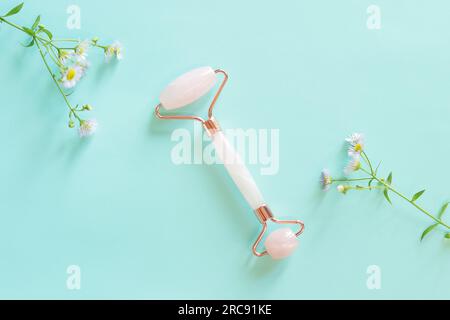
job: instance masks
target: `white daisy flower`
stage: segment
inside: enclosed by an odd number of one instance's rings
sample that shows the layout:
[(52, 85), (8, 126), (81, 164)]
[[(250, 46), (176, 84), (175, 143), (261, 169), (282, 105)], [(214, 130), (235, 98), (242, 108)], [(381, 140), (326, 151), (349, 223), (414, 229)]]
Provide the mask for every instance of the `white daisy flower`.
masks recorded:
[(79, 60), (75, 63), (79, 66), (82, 67), (83, 71), (83, 75), (84, 74), (86, 70), (90, 67), (90, 62), (86, 59), (82, 60)]
[(59, 59), (62, 64), (64, 64), (70, 60), (71, 60), (73, 56), (73, 52), (65, 50), (60, 50), (59, 53)]
[(118, 60), (122, 60), (123, 58), (123, 47), (121, 43), (117, 41), (111, 46), (114, 48), (114, 49), (116, 57)]
[(330, 174), (328, 169), (323, 169), (321, 174), (321, 178), (320, 180), (322, 187), (322, 188), (324, 191), (328, 191), (332, 182), (332, 178)]
[(87, 40), (83, 40), (85, 41), (80, 42), (76, 48), (75, 47), (75, 52), (78, 61), (86, 61), (87, 59), (90, 42)]
[(359, 156), (364, 149), (364, 135), (360, 133), (353, 133), (350, 137), (345, 139), (350, 145), (349, 149), (348, 150), (348, 154), (351, 156)]
[(83, 67), (77, 64), (67, 68), (64, 72), (61, 81), (64, 87), (67, 88), (73, 88), (81, 78), (83, 76), (84, 72), (84, 71)]
[(106, 60), (108, 61), (112, 60), (111, 59), (114, 55), (114, 48), (113, 50), (112, 46), (107, 46), (109, 47), (106, 47), (104, 51)]
[(90, 136), (95, 133), (96, 130), (98, 125), (97, 121), (95, 119), (91, 119), (89, 120), (82, 120), (78, 132), (79, 132), (79, 136), (83, 138), (84, 137)]
[(105, 56), (108, 62), (114, 55), (117, 59), (118, 60), (122, 60), (123, 58), (123, 47), (120, 42), (117, 41), (112, 44), (105, 49)]
[(345, 166), (344, 173), (347, 175), (353, 172), (358, 171), (361, 167), (360, 157), (358, 156), (354, 156), (354, 158), (353, 156), (346, 167)]

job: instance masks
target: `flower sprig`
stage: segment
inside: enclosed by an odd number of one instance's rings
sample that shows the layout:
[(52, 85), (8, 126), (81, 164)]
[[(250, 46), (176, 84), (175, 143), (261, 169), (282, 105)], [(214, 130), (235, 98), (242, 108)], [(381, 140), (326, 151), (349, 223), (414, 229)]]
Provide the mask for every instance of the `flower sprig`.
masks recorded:
[(5, 14), (0, 17), (0, 24), (5, 24), (28, 35), (31, 39), (23, 46), (29, 48), (36, 47), (45, 66), (69, 110), (68, 119), (68, 124), (69, 128), (74, 128), (78, 122), (78, 130), (80, 137), (85, 137), (93, 134), (97, 127), (97, 121), (94, 119), (85, 120), (81, 114), (92, 110), (91, 104), (82, 104), (72, 105), (69, 99), (70, 92), (68, 90), (73, 89), (86, 73), (90, 65), (87, 57), (91, 47), (102, 50), (105, 56), (106, 61), (110, 60), (114, 57), (120, 60), (123, 58), (123, 50), (120, 42), (115, 42), (110, 45), (101, 45), (98, 38), (94, 38), (89, 40), (69, 39), (60, 39), (54, 38), (53, 33), (45, 26), (41, 22), (41, 15), (37, 16), (31, 27), (22, 26), (10, 21), (9, 17), (16, 15), (22, 10), (24, 3), (21, 3), (10, 10)]
[[(417, 191), (413, 196), (409, 197), (398, 191), (393, 185), (393, 176), (392, 172), (385, 178), (380, 177), (378, 173), (381, 162), (375, 167), (374, 167), (365, 150), (365, 143), (363, 134), (355, 133), (345, 140), (349, 143), (348, 149), (349, 161), (344, 170), (345, 177), (334, 179), (328, 169), (324, 169), (321, 174), (321, 181), (322, 189), (327, 191), (332, 184), (337, 184), (337, 189), (339, 193), (346, 194), (351, 191), (380, 190), (387, 202), (392, 205), (390, 194), (394, 194), (406, 201), (418, 210), (430, 218), (434, 222), (422, 232), (420, 239), (423, 240), (425, 236), (435, 229), (439, 226), (445, 230), (444, 237), (450, 240), (450, 225), (443, 221), (443, 216), (449, 206), (450, 202), (444, 203), (436, 215), (434, 215), (417, 203), (426, 190)], [(362, 173), (362, 175), (354, 179), (347, 176), (357, 172)]]

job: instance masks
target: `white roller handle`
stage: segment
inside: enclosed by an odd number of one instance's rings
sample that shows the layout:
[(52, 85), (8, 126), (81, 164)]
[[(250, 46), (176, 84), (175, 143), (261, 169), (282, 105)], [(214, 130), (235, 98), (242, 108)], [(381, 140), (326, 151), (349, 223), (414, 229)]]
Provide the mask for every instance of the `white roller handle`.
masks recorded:
[(257, 209), (265, 204), (264, 200), (261, 193), (249, 171), (239, 155), (222, 132), (218, 130), (211, 138), (216, 149), (217, 155), (224, 164), (231, 177), (253, 210)]

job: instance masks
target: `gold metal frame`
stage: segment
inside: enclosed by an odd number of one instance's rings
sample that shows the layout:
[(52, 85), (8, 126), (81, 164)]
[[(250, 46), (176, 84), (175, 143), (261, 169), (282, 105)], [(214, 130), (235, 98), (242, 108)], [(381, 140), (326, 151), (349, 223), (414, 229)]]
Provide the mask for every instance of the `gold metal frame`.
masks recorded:
[(296, 237), (300, 236), (304, 231), (305, 227), (303, 221), (297, 220), (282, 220), (276, 219), (270, 209), (267, 205), (264, 205), (255, 210), (256, 215), (263, 227), (254, 244), (252, 248), (253, 254), (258, 257), (264, 256), (268, 254), (267, 250), (262, 251), (264, 252), (259, 252), (257, 248), (267, 230), (267, 221), (271, 221), (277, 224), (296, 224), (300, 225), (300, 229), (295, 233)]
[(208, 119), (206, 120), (198, 116), (192, 115), (162, 115), (160, 112), (162, 105), (158, 104), (155, 109), (155, 113), (158, 118), (165, 120), (193, 120), (198, 121), (205, 125), (209, 121), (214, 121), (213, 110), (220, 95), (229, 78), (227, 73), (224, 70), (218, 69), (214, 73), (220, 73), (224, 75), (224, 78), (217, 92), (212, 101), (208, 110)]

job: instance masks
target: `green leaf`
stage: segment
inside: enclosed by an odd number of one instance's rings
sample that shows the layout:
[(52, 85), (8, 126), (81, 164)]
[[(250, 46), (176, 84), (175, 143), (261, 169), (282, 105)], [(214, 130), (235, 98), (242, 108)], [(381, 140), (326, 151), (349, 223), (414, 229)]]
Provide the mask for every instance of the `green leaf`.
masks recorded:
[(388, 177), (387, 180), (386, 180), (389, 185), (393, 184), (392, 183), (392, 172), (391, 172)]
[(447, 207), (449, 206), (450, 202), (448, 202), (444, 204), (441, 208), (438, 215), (438, 219), (441, 219), (446, 211)]
[(49, 40), (52, 40), (53, 36), (53, 34), (48, 30), (44, 28), (44, 29), (41, 30), (41, 32), (43, 32), (48, 36)]
[(450, 239), (450, 233), (447, 233), (443, 236), (447, 239)]
[(378, 170), (381, 164), (381, 161), (380, 161), (377, 166), (375, 170), (375, 176), (378, 172)]
[(390, 198), (388, 194), (388, 190), (387, 188), (383, 190), (385, 191), (383, 192), (384, 196), (388, 202), (392, 205), (391, 199)]
[(413, 202), (420, 198), (426, 190), (423, 190), (418, 192), (413, 196), (411, 201)]
[(368, 187), (371, 187), (372, 183), (373, 183), (374, 179), (370, 179), (372, 180), (369, 180), (368, 185)]
[(33, 30), (29, 28), (25, 27), (23, 27), (24, 31), (31, 36), (34, 36), (35, 35)]
[(444, 204), (441, 208), (438, 215), (438, 219), (440, 220), (445, 212), (447, 208), (450, 203), (450, 202), (448, 202)]
[(431, 225), (424, 230), (421, 236), (420, 241), (422, 241), (428, 233), (429, 233), (439, 225), (438, 223)]
[(25, 45), (22, 46), (26, 47), (32, 47), (35, 43), (35, 39), (33, 38), (30, 42), (29, 44)]
[(41, 17), (40, 15), (38, 16), (37, 17), (31, 28), (33, 30), (35, 30), (39, 24), (40, 22)]
[(25, 3), (22, 3), (13, 8), (7, 13), (2, 17), (6, 17), (14, 15), (20, 12), (24, 4)]

